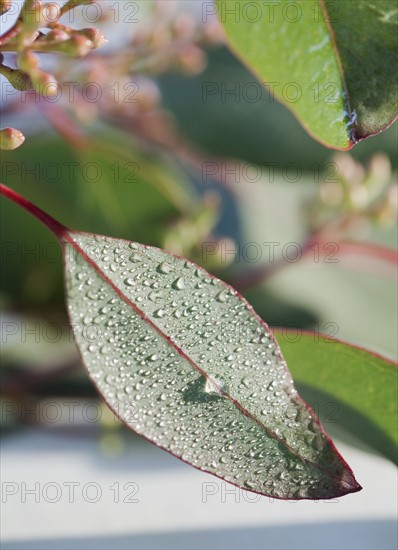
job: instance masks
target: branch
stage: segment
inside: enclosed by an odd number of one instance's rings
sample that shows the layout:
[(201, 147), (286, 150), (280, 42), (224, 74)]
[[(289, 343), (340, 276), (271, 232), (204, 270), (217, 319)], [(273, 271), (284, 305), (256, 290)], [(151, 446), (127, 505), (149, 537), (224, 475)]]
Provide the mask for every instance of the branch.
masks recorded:
[[(351, 267), (358, 269), (358, 264), (351, 262), (353, 255), (357, 255), (368, 260), (377, 259), (384, 261), (395, 268), (393, 277), (396, 277), (398, 262), (398, 255), (396, 251), (380, 245), (350, 241), (342, 241), (334, 243), (337, 247), (335, 254), (337, 255), (336, 262), (342, 260), (347, 260)], [(273, 264), (266, 264), (257, 269), (253, 269), (247, 273), (237, 275), (229, 279), (229, 283), (240, 291), (243, 292), (259, 285), (265, 282), (270, 278), (284, 269), (293, 265), (282, 258)], [(314, 234), (303, 244), (301, 249), (302, 253), (301, 257), (294, 265), (305, 260), (311, 252), (316, 251), (322, 257), (326, 257), (330, 255), (330, 242)]]

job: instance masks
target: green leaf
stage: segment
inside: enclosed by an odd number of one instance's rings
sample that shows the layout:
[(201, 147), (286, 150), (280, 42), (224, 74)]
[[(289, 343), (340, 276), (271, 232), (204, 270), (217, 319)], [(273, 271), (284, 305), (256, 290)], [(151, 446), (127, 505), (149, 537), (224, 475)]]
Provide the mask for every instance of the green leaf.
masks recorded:
[[(275, 331), (285, 358), (298, 385), (304, 389), (311, 406), (322, 403), (326, 414), (327, 408), (332, 416), (331, 422), (336, 421), (345, 429), (391, 460), (397, 462), (398, 431), (397, 422), (398, 415), (397, 400), (398, 369), (395, 364), (382, 357), (344, 342), (314, 333), (299, 334), (279, 329)], [(333, 409), (332, 404), (338, 407)]]
[(397, 67), (398, 53), (397, 13), (395, 0), (326, 0), (254, 3), (248, 0), (237, 2), (218, 0), (218, 10), (231, 47), (261, 81), (268, 84), (276, 98), (288, 106), (310, 134), (328, 147), (345, 150), (350, 148), (359, 141), (380, 132), (389, 126), (397, 116), (397, 96), (396, 75), (392, 67)]
[(160, 447), (198, 468), (248, 490), (278, 498), (316, 499), (340, 496), (361, 490), (350, 469), (326, 434), (315, 414), (298, 395), (278, 345), (268, 327), (241, 296), (232, 288), (191, 262), (156, 248), (115, 238), (71, 231), (12, 189), (0, 183), (0, 193), (31, 213), (56, 235), (63, 246), (68, 307), (75, 339), (90, 376), (108, 404), (127, 425)]
[(338, 453), (315, 416), (298, 395), (279, 349), (268, 328), (236, 291), (194, 264), (159, 249), (119, 239), (64, 230), (65, 262), (69, 313), (77, 344), (90, 376), (109, 405), (128, 426), (162, 448), (198, 468), (222, 478), (242, 488), (279, 498), (312, 499), (333, 497), (360, 490), (351, 470)]

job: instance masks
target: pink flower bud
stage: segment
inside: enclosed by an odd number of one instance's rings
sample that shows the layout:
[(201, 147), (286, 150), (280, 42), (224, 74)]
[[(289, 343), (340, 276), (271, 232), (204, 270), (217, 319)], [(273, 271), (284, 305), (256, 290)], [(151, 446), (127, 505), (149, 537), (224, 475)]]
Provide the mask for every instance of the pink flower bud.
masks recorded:
[(78, 31), (78, 33), (83, 35), (87, 37), (92, 43), (92, 47), (93, 49), (102, 47), (108, 43), (108, 40), (103, 33), (103, 32), (98, 29), (94, 28), (88, 28)]
[(19, 130), (12, 128), (6, 128), (1, 130), (0, 131), (0, 149), (7, 150), (13, 150), (17, 148), (22, 145), (25, 140), (25, 136)]
[(45, 97), (52, 97), (57, 95), (58, 91), (58, 84), (54, 76), (41, 70), (36, 70), (31, 76), (33, 83), (34, 89), (36, 93)]

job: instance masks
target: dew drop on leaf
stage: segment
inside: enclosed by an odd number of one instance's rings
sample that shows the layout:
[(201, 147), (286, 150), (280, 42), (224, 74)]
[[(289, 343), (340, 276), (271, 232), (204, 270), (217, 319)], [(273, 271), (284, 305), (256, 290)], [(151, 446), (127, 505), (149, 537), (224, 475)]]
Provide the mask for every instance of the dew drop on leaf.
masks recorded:
[(185, 283), (185, 281), (183, 277), (180, 277), (173, 283), (173, 287), (178, 290), (184, 290), (186, 286)]

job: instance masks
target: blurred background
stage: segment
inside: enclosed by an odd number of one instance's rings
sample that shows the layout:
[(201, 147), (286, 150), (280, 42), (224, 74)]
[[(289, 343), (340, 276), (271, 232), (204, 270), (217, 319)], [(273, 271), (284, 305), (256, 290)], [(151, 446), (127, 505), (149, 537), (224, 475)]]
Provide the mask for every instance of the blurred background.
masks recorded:
[[(28, 138), (22, 148), (2, 154), (1, 180), (71, 228), (144, 242), (190, 258), (240, 290), (269, 325), (320, 331), (396, 359), (397, 350), (396, 217), (397, 206), (396, 153), (398, 144), (396, 124), (382, 134), (358, 144), (352, 151), (340, 153), (327, 149), (308, 136), (287, 108), (277, 103), (225, 47), (223, 34), (209, 2), (166, 1), (102, 2), (74, 10), (75, 25), (103, 28), (110, 43), (82, 60), (45, 56), (40, 61), (63, 83), (56, 101), (26, 93), (12, 93), (2, 78), (2, 126), (18, 126)], [(396, 470), (387, 460), (368, 452), (339, 432), (337, 444), (365, 487), (361, 493), (331, 502), (287, 502), (259, 499), (185, 465), (125, 430), (99, 399), (79, 360), (65, 311), (61, 255), (55, 240), (36, 220), (7, 200), (1, 200), (2, 431), (3, 548), (359, 548), (384, 549), (396, 547)], [(2, 22), (9, 27), (17, 15), (5, 15)]]

